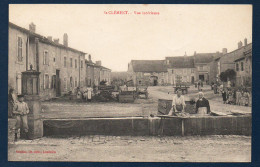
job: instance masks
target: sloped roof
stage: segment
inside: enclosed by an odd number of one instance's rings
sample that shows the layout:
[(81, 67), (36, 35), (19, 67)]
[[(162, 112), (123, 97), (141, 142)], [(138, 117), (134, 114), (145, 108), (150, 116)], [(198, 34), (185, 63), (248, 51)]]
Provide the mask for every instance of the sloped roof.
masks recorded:
[(132, 63), (134, 72), (167, 72), (167, 68), (165, 64), (163, 63), (166, 61), (162, 60), (132, 60), (131, 63)]
[(85, 59), (85, 63), (89, 66), (91, 66), (103, 69), (110, 70), (110, 71), (112, 70), (108, 68), (103, 66), (97, 65), (97, 64), (92, 62), (92, 60), (90, 60), (90, 61)]
[(240, 59), (244, 57), (245, 52), (247, 52), (251, 50), (252, 48), (252, 43), (247, 44), (246, 46), (242, 46), (242, 47), (232, 51), (233, 52), (230, 52), (222, 56), (220, 60), (221, 62), (230, 63), (234, 63), (234, 61)]
[(73, 48), (68, 47), (64, 45), (57, 43), (53, 42), (55, 41), (50, 40), (47, 38), (39, 34), (32, 32), (27, 29), (21, 27), (13, 23), (9, 22), (9, 27), (11, 27), (19, 30), (31, 36), (33, 36), (39, 38), (39, 39), (41, 42), (49, 44), (55, 46), (66, 49), (76, 52), (83, 53), (81, 54), (86, 54), (86, 53)]
[[(234, 62), (235, 62), (245, 59), (247, 57), (253, 56), (252, 55), (252, 48), (248, 48), (247, 50), (242, 53), (244, 54), (239, 55), (241, 56), (234, 60)], [(251, 44), (251, 46), (252, 46), (252, 45)]]
[(206, 64), (212, 62), (213, 60), (218, 58), (222, 56), (220, 55), (223, 53), (198, 53), (194, 56), (194, 60), (195, 64), (200, 63)]
[(196, 67), (194, 65), (194, 56), (180, 56), (176, 57), (166, 57), (166, 60), (169, 61), (168, 67), (171, 68), (192, 68)]

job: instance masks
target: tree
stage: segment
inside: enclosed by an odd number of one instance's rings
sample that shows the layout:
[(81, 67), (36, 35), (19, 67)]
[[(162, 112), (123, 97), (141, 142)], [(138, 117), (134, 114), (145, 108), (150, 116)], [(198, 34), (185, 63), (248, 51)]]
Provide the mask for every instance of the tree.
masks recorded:
[(223, 82), (227, 82), (227, 77), (226, 72), (221, 72), (220, 76), (220, 80)]
[(236, 72), (232, 69), (228, 69), (224, 72), (226, 72), (227, 78), (227, 79), (232, 80), (234, 80), (236, 76)]
[(220, 76), (220, 80), (223, 82), (227, 82), (229, 79), (230, 81), (235, 79), (236, 75), (236, 72), (232, 69), (227, 69), (226, 71), (221, 73)]

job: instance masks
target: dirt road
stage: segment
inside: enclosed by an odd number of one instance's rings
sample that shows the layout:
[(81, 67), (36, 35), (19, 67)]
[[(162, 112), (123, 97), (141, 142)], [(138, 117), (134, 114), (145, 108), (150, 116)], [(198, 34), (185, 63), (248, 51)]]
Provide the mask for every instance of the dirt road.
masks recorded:
[(78, 137), (63, 138), (43, 138), (30, 141), (19, 141), (15, 144), (9, 144), (8, 156), (10, 161), (110, 161), (149, 162), (251, 162), (251, 137), (241, 136), (206, 136), (202, 137), (198, 136), (188, 137), (151, 137), (111, 136), (86, 136)]

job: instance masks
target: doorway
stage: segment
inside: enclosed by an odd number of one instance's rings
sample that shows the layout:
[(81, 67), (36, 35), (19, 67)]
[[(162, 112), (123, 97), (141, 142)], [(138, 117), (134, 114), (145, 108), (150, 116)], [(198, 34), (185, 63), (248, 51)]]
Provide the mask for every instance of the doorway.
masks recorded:
[(60, 81), (60, 70), (56, 70), (56, 87), (55, 85), (56, 91), (56, 97), (57, 97), (61, 96), (61, 92)]
[(204, 81), (204, 75), (199, 75), (199, 81), (200, 79), (203, 83)]
[(191, 83), (194, 84), (194, 80), (195, 80), (193, 75), (191, 78)]

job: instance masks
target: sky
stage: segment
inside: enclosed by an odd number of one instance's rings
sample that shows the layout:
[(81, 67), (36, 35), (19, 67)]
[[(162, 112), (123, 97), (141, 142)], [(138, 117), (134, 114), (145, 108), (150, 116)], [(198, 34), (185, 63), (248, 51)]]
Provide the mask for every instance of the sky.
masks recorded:
[[(188, 55), (193, 55), (195, 51), (198, 53), (208, 53), (221, 52), (223, 48), (227, 48), (229, 53), (237, 48), (237, 43), (247, 38), (249, 44), (252, 42), (252, 5), (171, 5), (167, 4), (163, 5), (140, 5), (130, 4), (119, 5), (111, 4), (105, 5), (62, 4), (58, 5), (52, 4), (9, 4), (9, 21), (20, 26), (28, 29), (32, 21), (36, 26), (36, 33), (46, 36), (51, 36), (59, 39), (62, 44), (64, 32), (68, 34), (68, 46), (92, 55), (92, 60), (96, 61), (101, 60), (103, 66), (110, 68), (113, 71), (127, 71), (128, 63), (132, 60), (162, 60), (170, 56), (182, 56), (186, 53)], [(105, 14), (105, 12), (113, 12), (115, 11), (128, 11), (128, 14)], [(138, 15), (134, 12), (155, 12), (160, 14), (158, 15), (144, 14)]]

